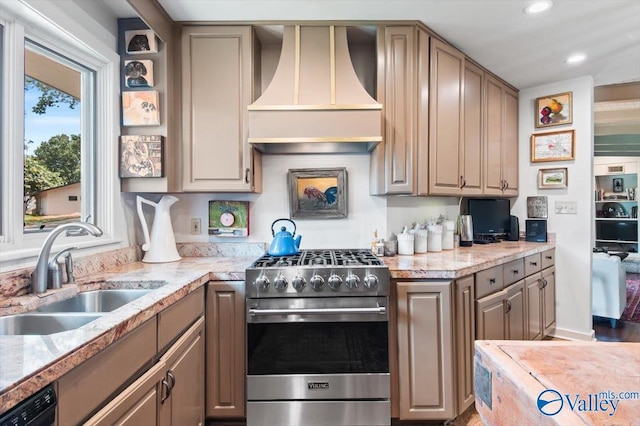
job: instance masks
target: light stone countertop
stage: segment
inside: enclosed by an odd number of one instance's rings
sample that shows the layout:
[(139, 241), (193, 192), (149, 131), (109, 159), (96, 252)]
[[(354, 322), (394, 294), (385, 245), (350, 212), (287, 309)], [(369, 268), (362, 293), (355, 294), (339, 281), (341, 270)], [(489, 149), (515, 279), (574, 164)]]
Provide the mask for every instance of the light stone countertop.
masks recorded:
[[(44, 336), (0, 336), (0, 414), (43, 387), (59, 378), (164, 309), (210, 281), (244, 281), (245, 270), (257, 257), (247, 257), (187, 257), (177, 262), (160, 264), (151, 264), (136, 262), (116, 267), (101, 275), (98, 281), (95, 276), (86, 284), (79, 284), (58, 292), (49, 300), (31, 295), (21, 296), (26, 302), (13, 304), (27, 310), (70, 296), (77, 292), (105, 288), (151, 288), (155, 290), (100, 318), (78, 329)], [(452, 250), (408, 256), (383, 257), (383, 261), (390, 269), (392, 279), (418, 279), (457, 278), (521, 257), (555, 248), (555, 243), (531, 243), (520, 241), (462, 247)]]

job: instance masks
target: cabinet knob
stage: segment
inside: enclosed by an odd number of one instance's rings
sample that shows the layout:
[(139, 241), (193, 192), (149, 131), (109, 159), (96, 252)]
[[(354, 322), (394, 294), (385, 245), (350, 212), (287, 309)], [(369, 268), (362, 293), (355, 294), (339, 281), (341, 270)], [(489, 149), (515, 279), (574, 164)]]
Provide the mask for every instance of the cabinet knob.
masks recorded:
[(490, 278), (489, 281), (490, 284), (495, 284), (496, 282), (496, 278)]
[(549, 255), (547, 255), (544, 257), (548, 260), (552, 260), (553, 257)]
[(535, 266), (537, 266), (537, 262), (530, 262), (530, 265)]
[(515, 269), (512, 271), (514, 275), (518, 275), (519, 274), (519, 270), (517, 269)]

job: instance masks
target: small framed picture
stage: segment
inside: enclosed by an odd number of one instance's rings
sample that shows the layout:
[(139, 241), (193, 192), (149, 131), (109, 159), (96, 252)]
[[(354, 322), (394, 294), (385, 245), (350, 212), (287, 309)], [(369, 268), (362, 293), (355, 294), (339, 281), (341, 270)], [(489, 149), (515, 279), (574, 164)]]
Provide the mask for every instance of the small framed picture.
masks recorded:
[(160, 124), (160, 114), (158, 100), (159, 96), (157, 91), (128, 91), (122, 93), (123, 126), (151, 126)]
[(163, 137), (159, 135), (126, 135), (120, 137), (120, 159), (119, 176), (124, 178), (137, 177), (143, 177), (154, 178), (163, 176)]
[(290, 218), (317, 219), (347, 218), (347, 175), (346, 168), (332, 168), (330, 169), (291, 169), (288, 173), (288, 187), (290, 202)]
[(154, 83), (153, 76), (154, 78), (153, 69), (153, 60), (124, 60), (125, 86), (129, 88), (152, 88)]
[[(540, 169), (538, 172), (538, 189), (556, 189), (567, 188), (568, 184), (568, 168), (551, 168), (549, 169)], [(545, 204), (545, 210), (546, 208), (546, 202)]]
[(535, 134), (531, 134), (531, 163), (542, 162), (547, 162), (573, 160), (574, 156), (575, 131), (571, 128), (570, 130)]
[(158, 51), (157, 43), (155, 35), (152, 30), (133, 30), (131, 31), (125, 31), (125, 50), (127, 54), (131, 55), (153, 53), (157, 53)]
[(623, 192), (624, 190), (623, 182), (623, 178), (613, 178), (612, 182), (613, 186), (613, 192)]
[(536, 128), (541, 128), (572, 123), (572, 92), (567, 92), (558, 94), (541, 97), (535, 100), (535, 111), (536, 115), (535, 120), (535, 124)]

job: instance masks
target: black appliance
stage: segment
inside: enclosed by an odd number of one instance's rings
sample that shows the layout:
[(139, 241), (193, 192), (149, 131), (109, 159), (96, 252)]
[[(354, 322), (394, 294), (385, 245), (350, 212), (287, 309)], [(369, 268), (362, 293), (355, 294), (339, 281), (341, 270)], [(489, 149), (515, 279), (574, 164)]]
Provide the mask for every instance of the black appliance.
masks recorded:
[(0, 426), (14, 426), (18, 425), (39, 426), (49, 426), (54, 424), (57, 401), (53, 385), (49, 385), (28, 398), (24, 400), (6, 412), (0, 415)]
[(246, 271), (247, 371), (247, 425), (309, 426), (326, 425), (390, 425), (390, 388), (388, 346), (388, 300), (390, 277), (389, 270), (369, 249), (349, 250), (304, 250), (293, 256), (261, 256)]
[(472, 216), (474, 233), (476, 235), (504, 235), (510, 230), (510, 203), (508, 199), (468, 199), (468, 213)]
[(519, 220), (517, 216), (511, 215), (510, 218), (510, 225), (509, 230), (506, 237), (506, 240), (511, 241), (518, 241), (519, 239)]
[(543, 219), (527, 219), (526, 222), (525, 240), (529, 242), (547, 242), (547, 220)]

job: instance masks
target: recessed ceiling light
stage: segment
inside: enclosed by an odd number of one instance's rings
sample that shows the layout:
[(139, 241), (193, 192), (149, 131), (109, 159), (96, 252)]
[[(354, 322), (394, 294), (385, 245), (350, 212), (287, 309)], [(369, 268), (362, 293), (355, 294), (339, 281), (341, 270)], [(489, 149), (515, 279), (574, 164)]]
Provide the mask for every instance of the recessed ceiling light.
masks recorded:
[(579, 54), (574, 54), (570, 56), (566, 59), (566, 63), (571, 64), (573, 64), (581, 62), (585, 60), (586, 59), (586, 55), (581, 53), (577, 53)]
[(550, 8), (553, 4), (551, 0), (544, 0), (540, 1), (537, 1), (532, 3), (528, 6), (525, 8), (524, 12), (527, 14), (536, 14), (544, 11)]

